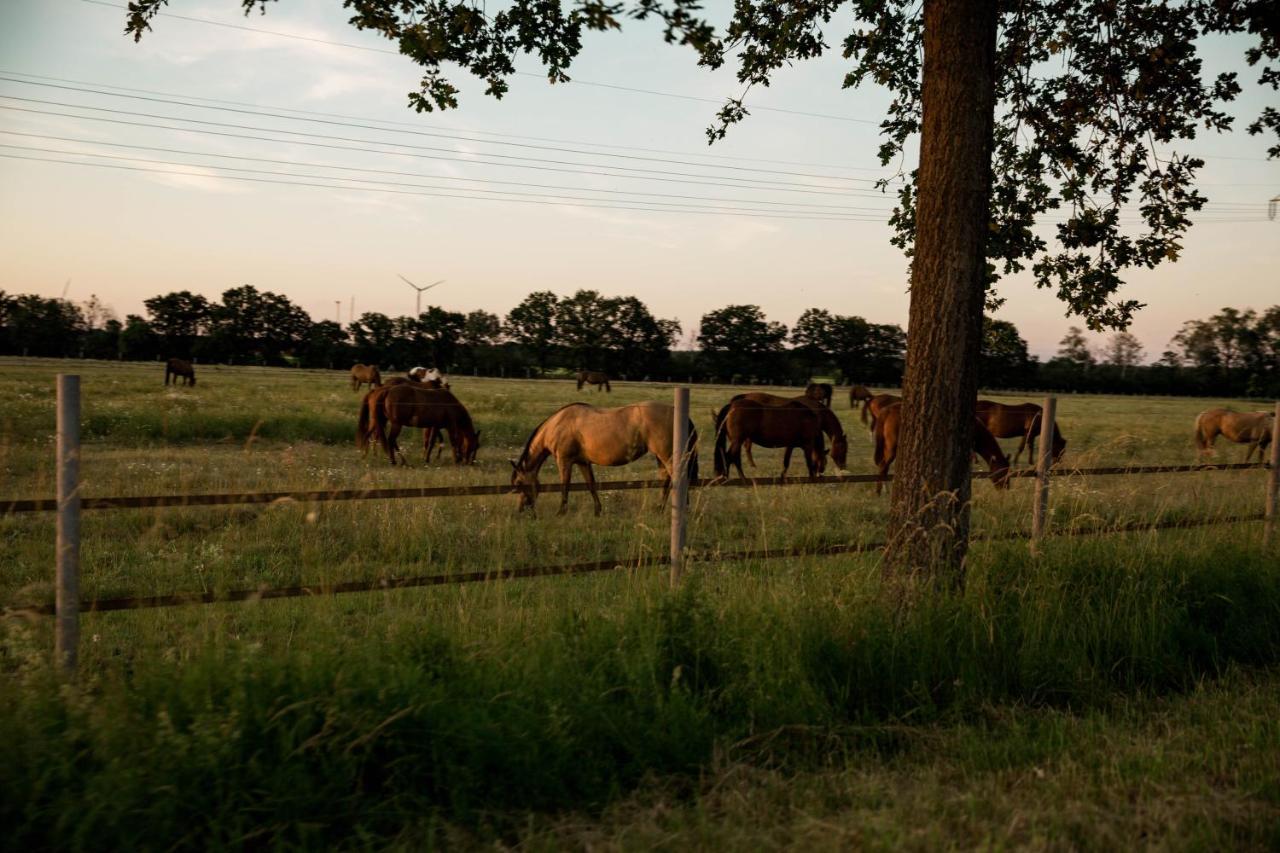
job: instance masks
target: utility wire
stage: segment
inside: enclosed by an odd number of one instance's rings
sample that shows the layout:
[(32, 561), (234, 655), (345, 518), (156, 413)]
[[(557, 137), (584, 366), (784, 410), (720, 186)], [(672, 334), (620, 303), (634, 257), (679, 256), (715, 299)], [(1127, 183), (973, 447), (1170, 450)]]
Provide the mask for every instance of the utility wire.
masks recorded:
[[(374, 144), (420, 151), (453, 154), (465, 153), (450, 148), (312, 133), (304, 131), (222, 122), (56, 101), (0, 94), (1, 99), (41, 105), (86, 110), (103, 113), (169, 121), (177, 121), (201, 126), (282, 134), (310, 139), (320, 139), (363, 144)], [(483, 157), (497, 160), (550, 165), (602, 168), (645, 175), (657, 175), (713, 179), (723, 181), (736, 181), (760, 185), (756, 188), (822, 188), (842, 194), (852, 190), (818, 184), (800, 184), (756, 178), (705, 174), (591, 163), (485, 152), (478, 152), (466, 158), (466, 162), (479, 163), (474, 157)], [(505, 163), (487, 163), (487, 165), (505, 165)]]
[(312, 182), (291, 181), (230, 175), (212, 175), (207, 171), (177, 171), (165, 169), (156, 169), (108, 163), (89, 163), (78, 161), (0, 153), (0, 158), (23, 161), (40, 162), (96, 168), (104, 168), (167, 175), (174, 175), (301, 187), (384, 193), (390, 194), (518, 203), (535, 205), (674, 213), (759, 218), (841, 222), (855, 221), (884, 222), (881, 218), (796, 213), (786, 212), (755, 213), (706, 209), (680, 210), (630, 205), (548, 201), (516, 198), (494, 198), (464, 194), (399, 190), (388, 188), (352, 186)]
[[(806, 188), (802, 185), (791, 187), (755, 186), (743, 183), (725, 183), (726, 177), (710, 181), (684, 178), (621, 174), (597, 170), (611, 167), (603, 166), (596, 169), (575, 169), (514, 163), (495, 163), (462, 156), (450, 156), (339, 145), (295, 139), (283, 139), (161, 124), (22, 107), (0, 104), (0, 110), (92, 121), (127, 126), (157, 129), (186, 133), (337, 150), (452, 162), (467, 164), (517, 168), (530, 170), (667, 183), (710, 186), (742, 190), (758, 189), (812, 195), (884, 197), (880, 191), (855, 189), (837, 190)], [(405, 147), (397, 143), (383, 143), (373, 139), (372, 144)], [(289, 133), (271, 128), (263, 128), (267, 133)], [(125, 111), (104, 110), (118, 114), (129, 114)], [(14, 96), (0, 95), (0, 99), (10, 99)], [(342, 138), (321, 136), (317, 138), (338, 139)]]
[[(403, 57), (400, 51), (300, 35), (178, 14), (166, 10), (162, 17), (196, 23), (302, 41)], [(574, 78), (570, 80), (571, 84), (713, 104), (721, 106), (729, 99), (719, 100), (715, 99), (614, 84), (588, 81)], [(761, 111), (854, 123), (879, 125), (878, 121), (828, 114), (755, 105), (748, 108), (753, 111)], [(81, 2), (125, 10), (127, 6), (102, 0), (81, 0)], [(537, 73), (515, 71), (515, 75), (547, 80), (547, 76)]]
[(715, 153), (612, 144), (560, 138), (507, 133), (469, 128), (452, 128), (419, 122), (412, 123), (374, 117), (300, 109), (276, 105), (206, 97), (182, 93), (133, 87), (29, 73), (0, 68), (0, 74), (74, 85), (97, 86), (116, 91), (178, 98), (211, 103), (335, 119), (339, 119), (418, 129), (425, 127), (438, 130), (450, 130), (485, 136), (649, 153), (779, 165), (834, 169), (848, 171), (883, 172), (884, 167), (865, 167), (830, 163), (728, 155)]
[(111, 141), (12, 131), (0, 128), (0, 134), (25, 138), (118, 148), (141, 151), (302, 167), (420, 178), (435, 180), (597, 193), (706, 201), (745, 202), (753, 204), (792, 207), (827, 208), (844, 211), (864, 211), (889, 213), (888, 207), (862, 207), (826, 204), (817, 202), (795, 202), (648, 192), (508, 181), (479, 178), (470, 178), (335, 164), (307, 162), (182, 149), (121, 143)]

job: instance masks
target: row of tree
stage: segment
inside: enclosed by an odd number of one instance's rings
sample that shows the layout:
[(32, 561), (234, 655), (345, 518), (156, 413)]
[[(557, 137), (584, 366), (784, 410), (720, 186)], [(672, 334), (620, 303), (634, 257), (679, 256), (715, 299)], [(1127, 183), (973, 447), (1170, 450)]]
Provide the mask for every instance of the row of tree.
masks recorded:
[[(683, 330), (677, 321), (656, 318), (637, 297), (607, 297), (588, 289), (563, 298), (549, 291), (532, 292), (503, 318), (481, 309), (464, 314), (431, 306), (416, 318), (369, 312), (344, 327), (334, 321), (315, 321), (286, 297), (246, 285), (225, 291), (217, 302), (185, 290), (145, 299), (146, 316), (129, 315), (122, 321), (95, 297), (83, 303), (0, 292), (0, 354), (150, 360), (176, 355), (204, 362), (342, 368), (357, 360), (389, 368), (428, 364), (452, 371), (518, 374), (589, 367), (632, 378), (674, 375), (702, 380), (802, 382), (815, 375), (848, 382), (893, 386), (901, 381), (906, 342), (903, 328), (814, 308), (804, 311), (792, 328), (768, 319), (757, 305), (730, 305), (701, 316), (695, 352), (672, 352)], [(1280, 396), (1280, 305), (1262, 311), (1227, 309), (1207, 319), (1187, 321), (1157, 362), (1145, 365), (1142, 344), (1129, 332), (1115, 332), (1100, 349), (1091, 348), (1080, 328), (1069, 329), (1056, 356), (1043, 364), (1028, 353), (1027, 343), (1012, 323), (987, 317), (984, 322), (979, 371), (984, 387), (1143, 393)]]

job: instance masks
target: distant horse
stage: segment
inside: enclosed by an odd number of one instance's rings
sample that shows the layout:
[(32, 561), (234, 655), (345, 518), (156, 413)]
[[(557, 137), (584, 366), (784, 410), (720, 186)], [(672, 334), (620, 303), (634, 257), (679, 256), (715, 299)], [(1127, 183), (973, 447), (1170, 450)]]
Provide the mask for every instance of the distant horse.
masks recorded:
[[(750, 392), (737, 395), (731, 399), (730, 404), (740, 400), (765, 405), (778, 405), (795, 400), (810, 405), (818, 415), (820, 427), (831, 443), (830, 452), (831, 458), (841, 470), (847, 466), (847, 438), (839, 419), (829, 407), (824, 406), (808, 394), (789, 399), (761, 392)], [(752, 440), (748, 438), (744, 440), (742, 448), (750, 465), (756, 467), (752, 453)], [(787, 447), (784, 454), (783, 477), (789, 467), (792, 447)], [(719, 415), (713, 417), (719, 424)]]
[[(871, 394), (865, 389), (861, 389), (868, 395), (860, 398), (862, 402), (861, 417), (862, 422), (868, 424), (870, 431), (874, 434), (877, 421), (884, 411), (890, 406), (900, 403), (902, 398), (899, 396), (887, 394)], [(855, 386), (856, 390), (862, 386)], [(851, 392), (851, 402), (853, 397)]]
[[(643, 402), (615, 408), (599, 408), (583, 403), (571, 403), (556, 411), (531, 433), (518, 460), (512, 460), (511, 484), (520, 495), (519, 509), (534, 508), (539, 491), (539, 471), (548, 458), (554, 457), (559, 470), (562, 492), (558, 514), (566, 513), (572, 468), (579, 465), (590, 488), (596, 516), (602, 512), (592, 465), (619, 466), (628, 464), (651, 452), (656, 457), (663, 474), (662, 502), (666, 502), (673, 477), (674, 411), (672, 405), (656, 402)], [(688, 474), (690, 481), (697, 480), (696, 430), (691, 421), (688, 425), (689, 435), (685, 450), (688, 455)]]
[(382, 380), (378, 367), (374, 365), (355, 364), (350, 371), (352, 387), (352, 391), (358, 391), (362, 385), (367, 384), (372, 388), (382, 385)]
[[(1031, 460), (1035, 462), (1035, 444), (1040, 435), (1042, 427), (1042, 411), (1040, 406), (1032, 403), (1014, 404), (1003, 404), (993, 401), (977, 400), (976, 416), (995, 438), (1007, 438), (1020, 437), (1021, 441), (1012, 462), (1017, 463), (1024, 449), (1028, 449)], [(1052, 441), (1052, 463), (1058, 465), (1065, 451), (1066, 441), (1062, 436), (1055, 420)]]
[(809, 382), (805, 388), (803, 396), (821, 403), (825, 407), (830, 407), (833, 395), (833, 386), (828, 383), (817, 383)]
[[(828, 410), (811, 400), (782, 398), (766, 394), (755, 393), (735, 397), (713, 416), (716, 429), (714, 460), (716, 476), (727, 477), (731, 466), (736, 467), (741, 478), (746, 479), (741, 462), (742, 448), (748, 440), (755, 445), (785, 449), (783, 476), (788, 468), (792, 449), (798, 447), (803, 451), (809, 477), (813, 478), (823, 471), (827, 452), (823, 442), (822, 413)], [(842, 443), (842, 455), (847, 454), (847, 447)]]
[[(890, 467), (896, 458), (902, 407), (900, 403), (886, 407), (876, 419), (874, 433), (874, 461), (879, 468), (876, 490), (877, 495), (881, 494), (882, 488)], [(992, 435), (979, 419), (975, 418), (973, 451), (987, 461), (990, 469), (989, 477), (997, 488), (1009, 488), (1010, 462)]]
[(868, 400), (875, 396), (869, 389), (861, 385), (852, 385), (849, 393), (850, 409), (858, 409), (858, 403)]
[[(405, 426), (425, 429), (447, 430), (456, 464), (473, 464), (479, 447), (479, 433), (464, 405), (450, 391), (424, 388), (413, 382), (405, 382), (372, 392), (366, 397), (367, 405), (362, 406), (357, 431), (357, 445), (363, 450), (367, 448), (371, 438), (376, 438), (394, 466), (398, 455), (403, 465), (407, 464), (398, 444), (399, 433)], [(429, 453), (432, 439), (429, 433), (423, 439)]]
[(581, 391), (584, 385), (595, 385), (598, 393), (602, 390), (607, 392), (611, 392), (611, 388), (607, 374), (603, 372), (597, 371), (579, 370), (576, 375), (577, 386), (577, 390)]
[(1249, 448), (1244, 461), (1248, 462), (1257, 448), (1261, 462), (1263, 452), (1271, 443), (1275, 417), (1272, 412), (1236, 412), (1230, 409), (1214, 408), (1202, 412), (1197, 416), (1195, 424), (1195, 439), (1198, 461), (1214, 454), (1214, 445), (1219, 434), (1237, 444), (1248, 444)]
[(179, 377), (183, 380), (182, 384), (192, 386), (196, 385), (196, 379), (192, 362), (177, 358), (169, 358), (166, 363), (166, 367), (164, 385), (169, 386), (171, 376), (175, 387), (178, 383)]

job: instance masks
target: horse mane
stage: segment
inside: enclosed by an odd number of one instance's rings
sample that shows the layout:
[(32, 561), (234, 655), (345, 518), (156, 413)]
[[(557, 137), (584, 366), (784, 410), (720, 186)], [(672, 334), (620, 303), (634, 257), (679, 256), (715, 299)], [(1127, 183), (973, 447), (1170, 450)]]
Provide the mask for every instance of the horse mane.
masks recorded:
[(579, 401), (575, 401), (562, 406), (546, 417), (530, 434), (524, 445), (520, 456), (518, 457), (517, 464), (522, 466), (528, 457), (531, 446), (534, 439), (543, 428), (548, 421), (557, 414), (573, 406), (586, 406), (589, 404)]

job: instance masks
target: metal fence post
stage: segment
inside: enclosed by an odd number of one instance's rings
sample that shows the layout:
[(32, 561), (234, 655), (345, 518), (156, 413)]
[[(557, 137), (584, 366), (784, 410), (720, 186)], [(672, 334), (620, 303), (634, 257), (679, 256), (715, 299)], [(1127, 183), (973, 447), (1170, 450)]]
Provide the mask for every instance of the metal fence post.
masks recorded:
[(1270, 546), (1276, 539), (1277, 516), (1280, 512), (1280, 442), (1280, 402), (1276, 402), (1275, 407), (1270, 450), (1270, 468), (1268, 475), (1264, 530), (1264, 546)]
[(1052, 395), (1046, 397), (1042, 408), (1039, 451), (1036, 472), (1036, 487), (1033, 499), (1033, 509), (1031, 539), (1031, 552), (1036, 555), (1039, 551), (1039, 542), (1044, 536), (1049, 497), (1050, 479), (1050, 471), (1053, 461), (1052, 453), (1056, 414), (1056, 397)]
[(672, 461), (673, 466), (671, 495), (672, 505), (670, 549), (670, 581), (673, 588), (680, 583), (683, 567), (686, 527), (687, 500), (689, 488), (688, 467), (689, 455), (686, 447), (688, 443), (689, 391), (688, 387), (679, 387), (674, 390), (674, 411)]
[(58, 663), (66, 672), (74, 672), (77, 666), (79, 637), (79, 575), (80, 519), (79, 469), (80, 455), (80, 377), (76, 375), (58, 374), (57, 380), (56, 468), (57, 508), (56, 534), (55, 655)]

